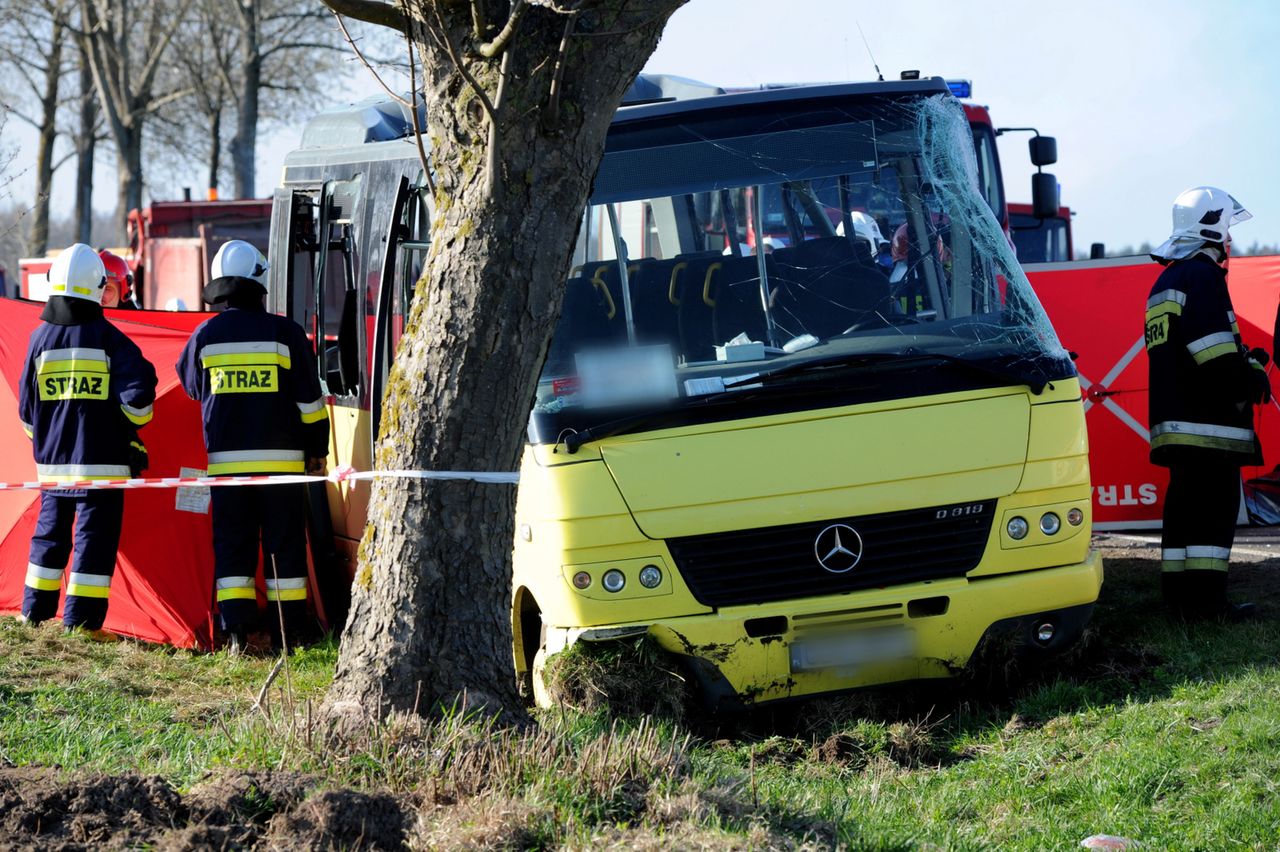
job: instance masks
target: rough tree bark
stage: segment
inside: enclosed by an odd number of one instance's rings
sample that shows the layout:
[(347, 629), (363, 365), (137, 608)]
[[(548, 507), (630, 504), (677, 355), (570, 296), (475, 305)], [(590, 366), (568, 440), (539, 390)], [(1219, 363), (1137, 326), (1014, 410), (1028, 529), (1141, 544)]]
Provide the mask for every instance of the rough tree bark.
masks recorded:
[[(669, 17), (685, 0), (472, 0), (412, 0), (402, 8), (422, 65), (436, 189), (432, 245), (383, 403), (377, 467), (431, 470), (512, 470), (517, 468), (536, 382), (558, 314), (578, 225), (615, 108), (654, 48)], [(379, 480), (374, 487), (349, 618), (327, 707), (336, 713), (428, 712), (457, 702), (516, 718), (522, 713), (513, 671), (509, 617), (514, 490), (511, 486)], [(323, 0), (337, 12), (395, 28), (406, 20), (394, 6), (367, 0)]]
[(78, 242), (92, 244), (93, 211), (92, 204), (94, 173), (94, 161), (98, 128), (97, 106), (94, 96), (92, 75), (85, 50), (82, 43), (79, 52), (79, 132), (75, 140), (75, 153), (77, 161), (75, 210), (74, 215)]
[(40, 94), (36, 173), (36, 196), (27, 252), (37, 256), (44, 255), (48, 248), (50, 201), (54, 168), (54, 147), (57, 135), (56, 117), (59, 98), (59, 87), (62, 70), (62, 49), (64, 38), (64, 22), (56, 17), (52, 22), (51, 41), (46, 56), (45, 77), (43, 90)]
[(142, 157), (145, 124), (150, 115), (167, 103), (187, 97), (190, 89), (168, 89), (157, 80), (175, 32), (182, 22), (182, 5), (168, 0), (154, 0), (145, 4), (137, 0), (79, 0), (81, 30), (77, 35), (84, 41), (98, 99), (117, 152), (118, 206), (117, 215), (120, 231), (126, 232), (128, 212), (141, 205), (144, 179)]
[(259, 94), (261, 87), (262, 58), (258, 38), (258, 6), (255, 0), (239, 0), (237, 7), (241, 17), (239, 87), (236, 132), (230, 144), (234, 182), (234, 197), (244, 199), (255, 197), (256, 169), (256, 148), (259, 114)]

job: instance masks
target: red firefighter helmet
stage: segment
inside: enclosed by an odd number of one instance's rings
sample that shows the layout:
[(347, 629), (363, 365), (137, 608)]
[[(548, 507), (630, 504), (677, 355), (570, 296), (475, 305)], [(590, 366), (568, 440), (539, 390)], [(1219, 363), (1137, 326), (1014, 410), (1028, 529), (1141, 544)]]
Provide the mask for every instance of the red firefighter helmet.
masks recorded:
[(114, 284), (117, 290), (120, 301), (127, 301), (130, 297), (133, 277), (126, 261), (114, 253), (103, 249), (99, 254), (104, 266), (108, 283)]
[[(909, 224), (905, 222), (895, 230), (890, 246), (893, 262), (905, 262), (908, 256), (909, 240)], [(936, 249), (939, 259), (944, 263), (950, 263), (952, 259), (951, 252), (939, 232), (936, 244)], [(935, 213), (931, 217), (934, 227), (940, 230), (950, 225), (950, 219), (944, 215)]]

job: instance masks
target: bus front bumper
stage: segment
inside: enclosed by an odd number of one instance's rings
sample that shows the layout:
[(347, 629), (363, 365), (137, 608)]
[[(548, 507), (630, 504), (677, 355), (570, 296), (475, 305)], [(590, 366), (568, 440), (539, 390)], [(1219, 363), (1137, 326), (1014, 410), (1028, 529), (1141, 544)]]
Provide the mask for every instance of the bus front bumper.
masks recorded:
[[(1030, 662), (1066, 649), (1080, 637), (1096, 602), (1103, 579), (1102, 558), (1094, 551), (1081, 563), (1014, 574), (944, 580), (805, 600), (726, 608), (704, 615), (663, 619), (647, 625), (647, 631), (664, 649), (684, 659), (700, 685), (710, 707), (725, 710), (775, 701), (914, 679), (951, 677), (961, 672), (981, 642)], [(646, 631), (642, 624), (582, 630), (580, 638), (597, 641)]]

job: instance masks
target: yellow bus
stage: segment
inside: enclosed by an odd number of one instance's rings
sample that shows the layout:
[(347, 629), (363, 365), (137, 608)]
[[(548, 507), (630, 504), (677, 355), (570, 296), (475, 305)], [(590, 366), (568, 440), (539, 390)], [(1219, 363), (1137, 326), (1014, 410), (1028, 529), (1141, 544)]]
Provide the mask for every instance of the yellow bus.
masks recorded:
[[(902, 680), (955, 676), (984, 637), (1000, 636), (1027, 659), (1047, 658), (1078, 640), (1097, 598), (1104, 571), (1090, 544), (1090, 489), (1086, 435), (1077, 374), (1019, 266), (981, 185), (1000, 176), (975, 162), (971, 128), (943, 80), (799, 87), (725, 95), (677, 81), (651, 82), (660, 96), (618, 110), (581, 228), (558, 326), (541, 372), (520, 473), (511, 603), (515, 669), (540, 698), (544, 661), (573, 644), (648, 635), (684, 663), (712, 707), (739, 707)], [(381, 140), (366, 114), (329, 116), (287, 161), (273, 228), (274, 264), (285, 253), (289, 286), (274, 306), (317, 329), (344, 460), (367, 468), (381, 390), (429, 235), (430, 210), (413, 146), (392, 127)], [(338, 539), (352, 552), (365, 520), (360, 502), (343, 489), (331, 495)]]

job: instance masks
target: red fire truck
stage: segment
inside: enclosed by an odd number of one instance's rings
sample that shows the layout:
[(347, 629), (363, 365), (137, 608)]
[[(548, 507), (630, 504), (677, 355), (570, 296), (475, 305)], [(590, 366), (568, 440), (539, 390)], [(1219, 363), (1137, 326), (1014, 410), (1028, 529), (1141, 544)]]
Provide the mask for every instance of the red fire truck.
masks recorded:
[[(114, 250), (126, 258), (134, 277), (134, 297), (142, 307), (175, 310), (199, 310), (203, 308), (201, 290), (207, 284), (210, 262), (220, 246), (231, 239), (242, 239), (250, 242), (265, 252), (268, 245), (272, 199), (249, 199), (224, 201), (162, 201), (131, 211), (127, 220), (128, 248)], [(46, 257), (20, 259), (20, 297), (41, 300), (48, 297), (46, 277), (53, 255)]]
[(1045, 218), (1035, 217), (1033, 205), (1024, 203), (1009, 203), (1009, 228), (1021, 264), (1070, 262), (1074, 257), (1071, 217), (1073, 213), (1067, 206), (1059, 206), (1056, 216)]

